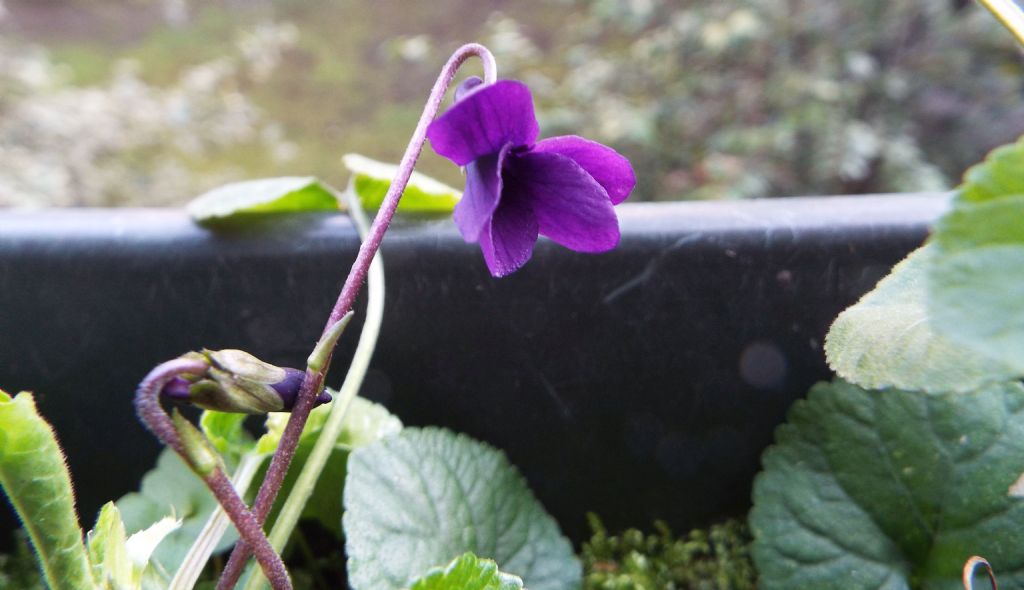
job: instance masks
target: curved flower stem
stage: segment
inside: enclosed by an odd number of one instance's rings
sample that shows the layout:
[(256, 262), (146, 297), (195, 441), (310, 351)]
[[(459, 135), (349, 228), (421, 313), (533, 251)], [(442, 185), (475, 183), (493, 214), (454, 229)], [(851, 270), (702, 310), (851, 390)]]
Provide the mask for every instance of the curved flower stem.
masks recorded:
[[(485, 85), (496, 81), (496, 65), (493, 55), (484, 46), (474, 43), (465, 45), (455, 51), (443, 68), (430, 94), (413, 135), (366, 238), (362, 243), (352, 267), (322, 333), (326, 336), (335, 324), (351, 311), (356, 297), (364, 282), (370, 265), (394, 214), (423, 147), (428, 127), (438, 113), (446, 92), (460, 66), (470, 57), (477, 56), (483, 61)], [(303, 429), (316, 397), (322, 388), (330, 360), (329, 354), (327, 360), (318, 371), (307, 369), (305, 378), (286, 426), (253, 506), (253, 512), (259, 522), (264, 522), (277, 496), (297, 447)], [(217, 590), (229, 590), (234, 587), (242, 573), (250, 549), (246, 543), (238, 543), (217, 585)]]
[(1002, 23), (1014, 36), (1020, 45), (1024, 45), (1024, 11), (1012, 0), (979, 0), (980, 3)]
[[(140, 383), (135, 398), (136, 411), (144, 424), (159, 440), (179, 454), (186, 463), (192, 465), (192, 460), (178, 431), (160, 403), (159, 395), (164, 386), (174, 377), (185, 374), (198, 375), (205, 374), (209, 367), (205, 361), (179, 358), (157, 365)], [(255, 555), (274, 590), (291, 590), (292, 586), (286, 569), (280, 557), (271, 546), (262, 529), (261, 525), (238, 496), (231, 482), (218, 466), (205, 473), (199, 474), (238, 529), (240, 536), (255, 547)]]
[(973, 581), (974, 573), (978, 566), (982, 566), (986, 569), (992, 590), (998, 590), (994, 573), (991, 566), (987, 560), (978, 556), (973, 556), (968, 559), (963, 568), (962, 581), (965, 590), (973, 590)]

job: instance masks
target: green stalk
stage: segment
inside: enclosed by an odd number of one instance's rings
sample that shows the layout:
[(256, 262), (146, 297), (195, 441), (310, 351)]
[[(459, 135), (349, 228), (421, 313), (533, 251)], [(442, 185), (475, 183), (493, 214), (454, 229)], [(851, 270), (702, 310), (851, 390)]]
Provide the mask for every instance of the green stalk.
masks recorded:
[[(367, 283), (368, 301), (365, 322), (348, 372), (319, 437), (303, 467), (272, 528), (269, 539), (272, 546), (281, 551), (291, 535), (341, 432), (344, 418), (353, 398), (357, 395), (363, 381), (375, 348), (383, 318), (384, 304), (384, 272), (382, 259), (378, 250), (369, 268)], [(351, 216), (361, 238), (365, 239), (369, 224), (359, 199), (351, 184), (345, 194)], [(244, 590), (257, 590), (265, 587), (266, 579), (258, 569), (249, 577)]]
[(1024, 11), (1012, 0), (978, 0), (981, 4), (993, 14), (1015, 37), (1020, 45), (1024, 46)]
[[(230, 526), (230, 519), (219, 505), (205, 523), (203, 528), (179, 567), (167, 590), (192, 590), (217, 545)], [(242, 456), (232, 478), (232, 484), (240, 496), (244, 496), (254, 477), (267, 455), (254, 450)]]

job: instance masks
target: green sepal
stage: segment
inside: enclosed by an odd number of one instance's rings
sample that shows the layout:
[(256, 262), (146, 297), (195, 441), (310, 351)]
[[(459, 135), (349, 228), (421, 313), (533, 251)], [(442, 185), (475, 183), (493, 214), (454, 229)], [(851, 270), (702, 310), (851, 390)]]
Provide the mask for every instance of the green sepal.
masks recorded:
[(175, 409), (172, 414), (172, 420), (181, 438), (184, 450), (193, 471), (204, 478), (218, 469), (224, 469), (223, 461), (215, 448), (200, 430), (184, 417)]
[(284, 410), (284, 402), (271, 385), (286, 379), (286, 373), (284, 369), (263, 361), (245, 351), (233, 349), (223, 349), (189, 353), (181, 358), (197, 358), (209, 364), (206, 374), (193, 382), (189, 390), (191, 404), (206, 410), (252, 414), (263, 414)]
[(316, 344), (314, 349), (307, 360), (307, 369), (313, 372), (318, 372), (322, 369), (338, 340), (354, 315), (354, 311), (349, 311), (328, 329)]

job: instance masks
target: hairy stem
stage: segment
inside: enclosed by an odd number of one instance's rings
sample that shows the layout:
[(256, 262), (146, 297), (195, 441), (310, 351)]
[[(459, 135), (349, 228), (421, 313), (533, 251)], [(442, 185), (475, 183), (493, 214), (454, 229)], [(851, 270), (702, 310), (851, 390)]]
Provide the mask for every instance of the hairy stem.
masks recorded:
[[(229, 479), (218, 466), (206, 473), (200, 475), (237, 528), (241, 537), (254, 547), (254, 552), (258, 561), (274, 590), (291, 590), (292, 586), (286, 569), (280, 557), (271, 546), (262, 529), (261, 524), (238, 496)], [(160, 404), (160, 391), (173, 378), (182, 375), (203, 375), (210, 367), (205, 361), (179, 358), (158, 365), (140, 383), (135, 399), (136, 410), (143, 423), (163, 443), (177, 452), (188, 465), (192, 465), (192, 459), (171, 419)]]
[[(278, 551), (282, 551), (298, 521), (334, 448), (343, 426), (345, 416), (353, 398), (357, 396), (364, 379), (372, 357), (383, 320), (384, 304), (384, 270), (381, 256), (378, 251), (371, 264), (367, 279), (368, 298), (366, 317), (351, 364), (318, 439), (308, 457), (269, 534), (271, 545)], [(368, 232), (369, 222), (351, 184), (345, 194), (351, 215), (361, 238), (365, 239)], [(244, 586), (245, 590), (257, 590), (265, 585), (265, 579), (257, 572), (252, 575)]]
[[(168, 590), (192, 590), (220, 540), (227, 531), (230, 520), (223, 507), (218, 507), (208, 519), (199, 535), (196, 539), (168, 587)], [(232, 484), (238, 494), (243, 495), (250, 485), (266, 455), (251, 452), (243, 455), (232, 477)]]
[[(366, 238), (362, 243), (352, 267), (326, 323), (323, 334), (327, 335), (335, 324), (351, 311), (356, 297), (364, 282), (371, 263), (394, 214), (423, 147), (428, 126), (437, 115), (446, 92), (460, 66), (471, 56), (478, 56), (483, 62), (485, 83), (493, 83), (496, 79), (496, 65), (492, 54), (480, 44), (467, 44), (456, 50), (442, 70), (433, 88), (395, 176), (385, 196)], [(320, 370), (307, 370), (304, 382), (253, 506), (253, 512), (260, 523), (264, 522), (277, 496), (296, 450), (304, 426), (318, 394), (321, 390), (330, 362), (330, 354)], [(233, 552), (217, 586), (217, 590), (229, 590), (235, 586), (244, 568), (245, 556), (249, 548), (240, 542)]]

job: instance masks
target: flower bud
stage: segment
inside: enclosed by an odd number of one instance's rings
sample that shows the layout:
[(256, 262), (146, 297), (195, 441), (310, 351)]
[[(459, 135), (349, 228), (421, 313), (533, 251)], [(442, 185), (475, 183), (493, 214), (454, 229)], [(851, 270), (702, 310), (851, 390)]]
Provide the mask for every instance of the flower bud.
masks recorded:
[[(208, 363), (209, 368), (204, 375), (187, 375), (173, 379), (162, 389), (162, 395), (170, 400), (192, 404), (205, 409), (226, 412), (261, 414), (271, 412), (290, 411), (294, 405), (304, 380), (305, 372), (296, 369), (279, 367), (265, 362), (241, 350), (226, 349), (217, 351), (205, 350), (201, 352), (185, 354), (185, 358), (198, 358)], [(330, 394), (321, 391), (316, 400), (317, 405), (330, 401)]]

